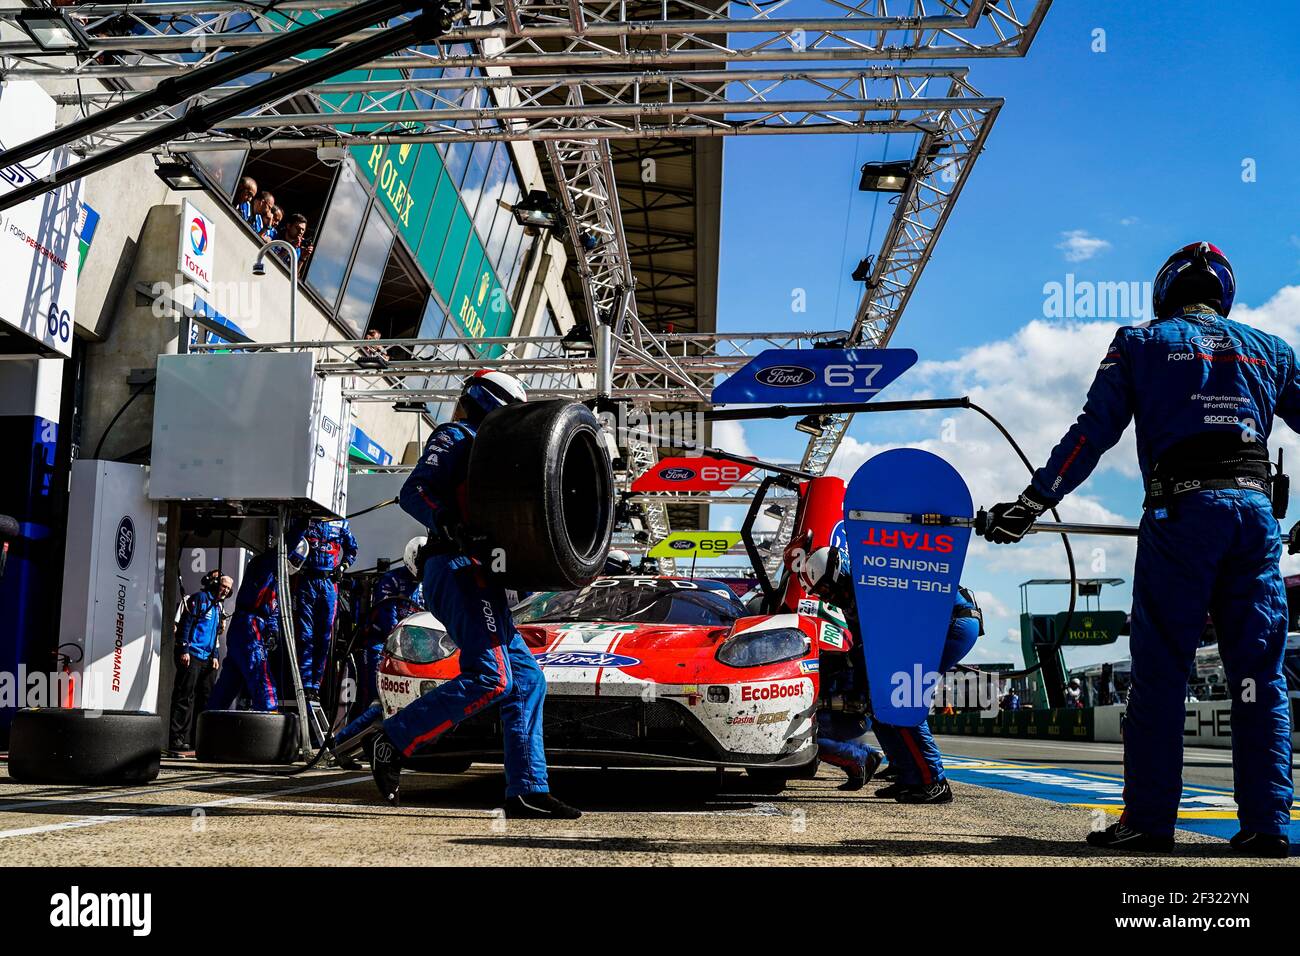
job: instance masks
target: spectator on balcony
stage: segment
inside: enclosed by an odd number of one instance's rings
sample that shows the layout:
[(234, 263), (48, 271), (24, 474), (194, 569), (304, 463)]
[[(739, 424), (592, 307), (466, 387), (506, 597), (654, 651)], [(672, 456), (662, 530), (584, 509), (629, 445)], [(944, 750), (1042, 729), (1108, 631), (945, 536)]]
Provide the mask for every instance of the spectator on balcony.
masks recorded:
[(280, 206), (274, 205), (269, 212), (265, 229), (261, 233), (261, 237), (268, 242), (277, 238), (279, 231), (279, 225), (283, 217), (283, 211)]
[(234, 206), (237, 212), (244, 221), (249, 222), (253, 216), (252, 205), (258, 189), (257, 183), (253, 178), (246, 176), (241, 178), (233, 200)]
[(275, 205), (274, 195), (267, 191), (262, 191), (251, 204), (252, 216), (249, 222), (256, 233), (261, 236), (268, 227), (271, 215)]
[(298, 250), (299, 271), (303, 271), (314, 249), (314, 244), (307, 242), (308, 221), (305, 215), (297, 212), (288, 216), (284, 222), (283, 232), (280, 238), (286, 240)]

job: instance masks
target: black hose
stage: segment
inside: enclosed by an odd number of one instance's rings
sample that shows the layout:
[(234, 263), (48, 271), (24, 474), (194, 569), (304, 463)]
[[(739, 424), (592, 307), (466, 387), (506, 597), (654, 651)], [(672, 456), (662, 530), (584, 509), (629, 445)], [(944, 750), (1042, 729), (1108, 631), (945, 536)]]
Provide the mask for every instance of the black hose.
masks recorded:
[[(1051, 654), (1059, 651), (1072, 623), (1076, 611), (1077, 573), (1075, 561), (1068, 535), (1062, 532), (1061, 537), (1066, 554), (1071, 585), (1066, 619), (1053, 644), (1045, 646), (1045, 652)], [(1015, 452), (1032, 476), (1035, 470), (1031, 462), (1007, 429), (987, 410), (975, 403), (968, 401), (966, 406), (980, 414), (998, 430)], [(1043, 666), (1042, 653), (1034, 666), (1019, 671), (985, 672), (975, 666), (958, 664), (955, 669), (970, 673), (995, 673), (1000, 677), (1010, 679), (1022, 678), (1041, 670)], [(1056, 520), (1060, 521), (1061, 517), (1055, 506), (1049, 509)]]
[(131, 405), (152, 383), (148, 383), (138, 386), (118, 410), (110, 421), (101, 435), (91, 459), (98, 459), (105, 441), (111, 431), (121, 417)]

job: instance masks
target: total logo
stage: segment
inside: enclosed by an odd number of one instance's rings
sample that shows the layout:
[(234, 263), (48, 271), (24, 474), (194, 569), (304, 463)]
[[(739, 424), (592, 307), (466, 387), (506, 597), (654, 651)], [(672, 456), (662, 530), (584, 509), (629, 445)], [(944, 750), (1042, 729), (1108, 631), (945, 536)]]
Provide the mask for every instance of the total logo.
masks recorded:
[(782, 365), (770, 367), (759, 371), (755, 375), (756, 380), (761, 384), (779, 388), (792, 388), (809, 384), (817, 378), (816, 373), (805, 367), (793, 365)]
[(197, 255), (203, 255), (207, 250), (209, 239), (206, 226), (201, 218), (195, 216), (190, 223), (190, 242), (193, 252)]
[(741, 702), (774, 700), (802, 696), (805, 690), (805, 683), (801, 680), (781, 682), (775, 681), (763, 684), (752, 684), (742, 685), (740, 698)]

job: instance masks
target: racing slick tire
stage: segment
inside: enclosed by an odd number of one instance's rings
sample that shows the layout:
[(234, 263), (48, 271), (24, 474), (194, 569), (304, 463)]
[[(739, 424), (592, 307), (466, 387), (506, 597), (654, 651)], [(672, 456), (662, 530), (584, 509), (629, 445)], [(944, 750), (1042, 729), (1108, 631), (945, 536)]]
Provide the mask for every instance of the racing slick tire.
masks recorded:
[(27, 708), (17, 711), (12, 722), (8, 763), (9, 776), (17, 782), (48, 784), (132, 785), (151, 782), (159, 775), (163, 726), (159, 715), (137, 711), (42, 708)]
[(470, 530), (486, 539), (487, 546), (504, 548), (504, 562), (498, 577), (506, 587), (524, 590), (562, 590), (585, 586), (603, 571), (614, 524), (613, 475), (600, 424), (591, 410), (582, 404), (559, 400), (511, 404), (487, 414), (477, 431), (470, 458), (467, 485), (467, 517)]
[(299, 734), (297, 715), (270, 712), (225, 710), (207, 710), (198, 716), (195, 734), (196, 759), (201, 762), (236, 764), (291, 764), (298, 757)]

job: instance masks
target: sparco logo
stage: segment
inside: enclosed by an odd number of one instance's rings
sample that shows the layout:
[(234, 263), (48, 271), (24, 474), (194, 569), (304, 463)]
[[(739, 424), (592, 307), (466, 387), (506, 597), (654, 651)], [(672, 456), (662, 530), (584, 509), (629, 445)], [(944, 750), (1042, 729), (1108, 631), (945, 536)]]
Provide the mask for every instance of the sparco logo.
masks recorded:
[(805, 385), (815, 380), (816, 374), (811, 370), (805, 367), (789, 365), (771, 367), (757, 372), (755, 378), (761, 384), (781, 388), (787, 388)]
[(1237, 342), (1225, 335), (1203, 335), (1192, 337), (1191, 343), (1210, 352), (1227, 351), (1237, 349)]
[(135, 549), (135, 531), (132, 519), (128, 516), (123, 516), (118, 525), (115, 542), (115, 560), (121, 570), (126, 570), (131, 564)]
[(674, 482), (681, 482), (688, 481), (694, 478), (696, 474), (694, 470), (684, 467), (673, 467), (664, 469), (660, 473), (660, 477), (664, 480)]
[(803, 681), (797, 681), (788, 683), (773, 682), (769, 684), (759, 685), (744, 685), (741, 689), (741, 701), (747, 701), (768, 700), (799, 696), (803, 693)]
[(621, 655), (589, 651), (554, 651), (537, 656), (536, 661), (539, 666), (562, 667), (626, 667), (641, 663), (638, 659)]

